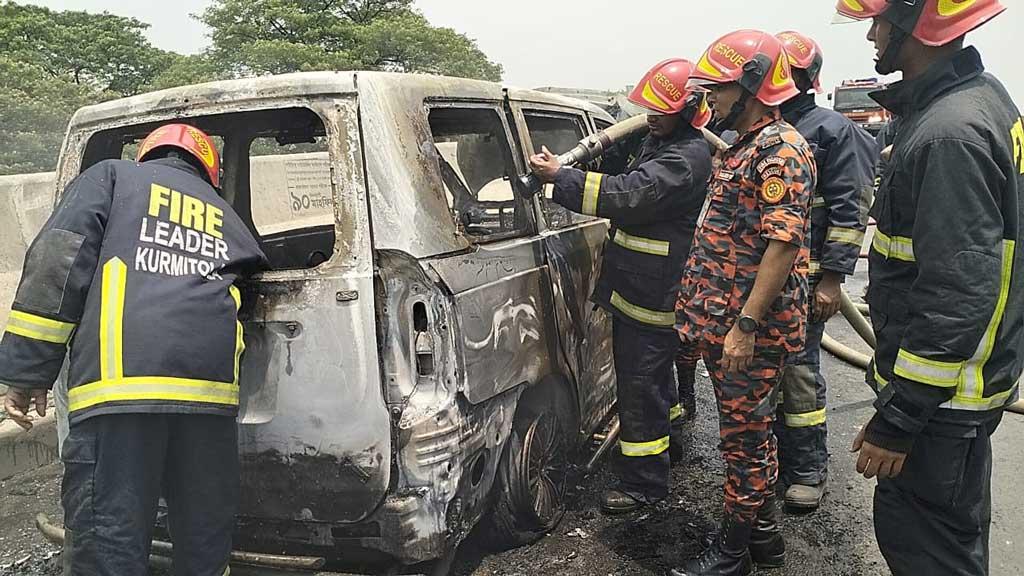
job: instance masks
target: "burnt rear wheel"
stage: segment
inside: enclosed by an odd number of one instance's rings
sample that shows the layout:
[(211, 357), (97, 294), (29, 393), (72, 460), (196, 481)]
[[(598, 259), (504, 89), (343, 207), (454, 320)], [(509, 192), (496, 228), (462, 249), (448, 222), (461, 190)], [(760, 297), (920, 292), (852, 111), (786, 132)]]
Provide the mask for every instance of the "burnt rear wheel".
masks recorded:
[(514, 422), (512, 433), (499, 465), (498, 476), (495, 485), (495, 504), (490, 515), (484, 521), (484, 534), (490, 546), (501, 549), (525, 545), (538, 539), (558, 525), (565, 513), (565, 500), (574, 434), (574, 415), (564, 394), (552, 387), (551, 394), (535, 395), (521, 403)]

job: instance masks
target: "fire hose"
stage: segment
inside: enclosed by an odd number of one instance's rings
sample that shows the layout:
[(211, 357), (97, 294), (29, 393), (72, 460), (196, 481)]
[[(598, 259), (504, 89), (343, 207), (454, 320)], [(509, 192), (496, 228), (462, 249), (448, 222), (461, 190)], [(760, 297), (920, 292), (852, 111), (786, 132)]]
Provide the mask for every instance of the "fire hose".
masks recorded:
[[(311, 571), (320, 569), (327, 561), (321, 557), (289, 556), (238, 551), (232, 551), (230, 555), (231, 573), (248, 574), (268, 574), (263, 569), (277, 570), (272, 573)], [(170, 569), (172, 565), (173, 545), (168, 542), (153, 540), (151, 546), (150, 565), (155, 568)], [(61, 526), (53, 524), (45, 514), (37, 514), (35, 521), (38, 530), (50, 543), (63, 546), (66, 536), (65, 530)], [(317, 572), (318, 575), (336, 574), (325, 572)]]
[[(559, 163), (564, 166), (577, 166), (598, 158), (614, 144), (648, 129), (646, 116), (641, 115), (631, 117), (583, 139), (574, 147), (570, 150), (557, 156)], [(542, 188), (542, 184), (535, 174), (529, 173), (520, 177), (520, 182), (527, 194), (531, 196), (539, 192)], [(705, 128), (701, 130), (706, 140), (717, 150), (725, 150), (729, 146), (715, 134)]]

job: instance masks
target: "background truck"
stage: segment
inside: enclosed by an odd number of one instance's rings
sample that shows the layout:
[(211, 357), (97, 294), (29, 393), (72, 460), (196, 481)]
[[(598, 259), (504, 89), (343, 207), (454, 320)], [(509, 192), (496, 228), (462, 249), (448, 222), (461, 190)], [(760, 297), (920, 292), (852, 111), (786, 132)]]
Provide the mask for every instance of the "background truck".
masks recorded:
[(841, 85), (835, 88), (834, 93), (829, 95), (829, 100), (832, 101), (834, 110), (844, 115), (873, 135), (877, 134), (891, 119), (891, 114), (879, 104), (869, 97), (869, 93), (886, 88), (886, 84), (875, 78), (849, 80), (843, 81)]

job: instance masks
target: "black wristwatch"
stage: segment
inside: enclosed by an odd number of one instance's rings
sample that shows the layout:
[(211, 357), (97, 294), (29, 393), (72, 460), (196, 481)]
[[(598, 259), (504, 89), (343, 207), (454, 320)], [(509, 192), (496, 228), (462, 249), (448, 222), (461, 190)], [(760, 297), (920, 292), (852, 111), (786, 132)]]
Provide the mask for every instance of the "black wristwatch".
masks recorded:
[(737, 322), (739, 329), (743, 332), (748, 334), (756, 332), (759, 328), (759, 324), (757, 320), (751, 316), (747, 315), (741, 315)]

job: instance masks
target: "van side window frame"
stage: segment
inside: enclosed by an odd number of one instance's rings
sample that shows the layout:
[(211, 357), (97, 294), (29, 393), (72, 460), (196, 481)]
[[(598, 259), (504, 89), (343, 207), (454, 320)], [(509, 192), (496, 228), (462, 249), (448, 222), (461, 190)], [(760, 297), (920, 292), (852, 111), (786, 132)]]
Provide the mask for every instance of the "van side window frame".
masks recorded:
[[(460, 221), (454, 205), (449, 204), (450, 214), (458, 231), (473, 245), (489, 244), (507, 240), (529, 237), (538, 233), (538, 223), (531, 203), (524, 198), (516, 180), (518, 176), (523, 173), (524, 163), (521, 158), (521, 150), (514, 136), (502, 101), (462, 99), (446, 99), (432, 98), (424, 100), (424, 111), (429, 124), (430, 113), (437, 109), (456, 110), (486, 110), (492, 112), (499, 121), (505, 136), (503, 154), (505, 155), (506, 169), (510, 171), (508, 175), (510, 189), (513, 195), (517, 215), (521, 214), (524, 219), (524, 225), (519, 229), (490, 234), (473, 234), (466, 231), (466, 226)], [(440, 162), (438, 168), (438, 179), (444, 183)], [(433, 143), (433, 133), (430, 139)]]
[[(529, 117), (540, 117), (572, 121), (582, 135), (571, 144), (574, 145), (581, 139), (593, 133), (593, 126), (588, 115), (585, 111), (526, 102), (520, 102), (515, 108), (521, 120), (522, 132), (522, 143), (527, 155), (533, 154), (535, 149), (539, 148), (533, 141), (529, 128)], [(565, 208), (557, 207), (557, 211), (572, 214), (568, 221), (560, 224), (552, 217), (551, 202), (547, 197), (549, 184), (544, 192), (537, 194), (539, 209), (539, 217), (546, 229), (555, 230), (568, 228), (595, 219), (594, 217), (569, 212)], [(559, 154), (569, 151), (565, 150), (551, 150), (552, 153)]]

